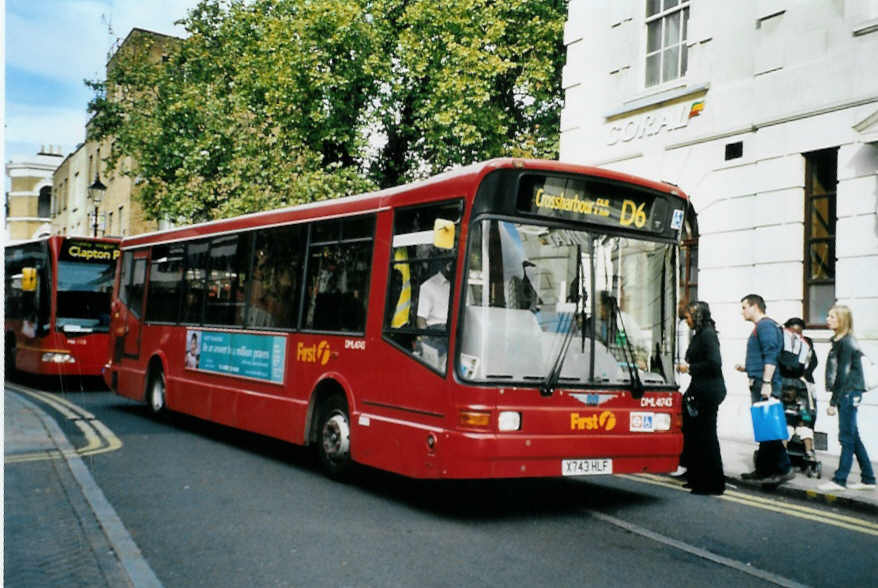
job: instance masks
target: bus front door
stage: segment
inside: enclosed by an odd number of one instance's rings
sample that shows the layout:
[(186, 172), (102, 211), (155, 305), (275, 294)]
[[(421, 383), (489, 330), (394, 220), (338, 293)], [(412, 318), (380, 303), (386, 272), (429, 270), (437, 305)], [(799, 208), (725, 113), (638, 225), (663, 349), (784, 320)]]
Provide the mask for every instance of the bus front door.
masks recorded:
[(126, 290), (125, 302), (127, 303), (122, 317), (124, 326), (123, 333), (124, 342), (122, 346), (124, 355), (131, 358), (138, 358), (140, 353), (141, 331), (143, 316), (147, 259), (147, 251), (139, 251), (135, 253), (127, 284), (122, 285)]

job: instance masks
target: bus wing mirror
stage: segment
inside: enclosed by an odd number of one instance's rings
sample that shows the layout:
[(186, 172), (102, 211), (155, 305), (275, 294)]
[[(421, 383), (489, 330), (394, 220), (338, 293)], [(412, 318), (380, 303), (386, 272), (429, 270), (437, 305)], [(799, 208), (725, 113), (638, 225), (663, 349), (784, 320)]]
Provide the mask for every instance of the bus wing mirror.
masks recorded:
[(36, 268), (32, 267), (22, 267), (21, 282), (21, 290), (25, 292), (35, 292), (37, 289), (37, 273)]
[(445, 219), (437, 218), (434, 223), (433, 238), (433, 244), (436, 248), (443, 249), (453, 249), (455, 241), (455, 226), (453, 222)]

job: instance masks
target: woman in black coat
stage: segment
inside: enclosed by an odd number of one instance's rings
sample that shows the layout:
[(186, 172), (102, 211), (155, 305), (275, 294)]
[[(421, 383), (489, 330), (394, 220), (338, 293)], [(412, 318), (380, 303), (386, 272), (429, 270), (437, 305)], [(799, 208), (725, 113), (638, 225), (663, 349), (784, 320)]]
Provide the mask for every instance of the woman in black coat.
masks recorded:
[(684, 409), (689, 411), (685, 445), (687, 449), (687, 485), (694, 494), (723, 494), (725, 487), (725, 481), (717, 432), (717, 414), (719, 406), (726, 396), (726, 391), (721, 366), (719, 342), (708, 304), (702, 301), (696, 301), (689, 304), (686, 310), (686, 321), (694, 332), (685, 356), (686, 363), (678, 366), (678, 372), (691, 374), (691, 382), (684, 396)]

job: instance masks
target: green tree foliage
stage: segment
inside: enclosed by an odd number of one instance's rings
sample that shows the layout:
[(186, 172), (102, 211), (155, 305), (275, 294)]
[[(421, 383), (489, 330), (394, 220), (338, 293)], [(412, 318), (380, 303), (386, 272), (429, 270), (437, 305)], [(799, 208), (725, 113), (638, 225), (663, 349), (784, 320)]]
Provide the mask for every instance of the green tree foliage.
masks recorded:
[(394, 56), (386, 88), (390, 89), (380, 105), (381, 127), (389, 139), (373, 168), (373, 176), (380, 185), (391, 185), (459, 165), (498, 156), (557, 158), (560, 114), (562, 103), (561, 73), (564, 62), (563, 28), (567, 3), (563, 1), (505, 0), (387, 0), (379, 3), (385, 18), (385, 51)]
[(138, 194), (148, 217), (198, 221), (365, 191), (415, 179), (458, 165), (502, 155), (556, 157), (561, 96), (560, 78), (564, 57), (562, 38), (567, 2), (529, 0), (204, 0), (182, 20), (189, 36), (180, 40), (144, 35), (125, 43), (111, 60), (106, 80), (86, 82), (96, 91), (90, 106), (89, 139), (113, 139), (108, 165), (137, 177)]

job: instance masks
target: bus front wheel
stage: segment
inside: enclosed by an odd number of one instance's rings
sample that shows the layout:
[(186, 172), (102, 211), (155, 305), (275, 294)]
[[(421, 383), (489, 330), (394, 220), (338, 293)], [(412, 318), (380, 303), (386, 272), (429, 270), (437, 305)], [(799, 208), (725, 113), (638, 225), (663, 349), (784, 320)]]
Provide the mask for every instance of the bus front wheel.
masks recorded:
[(319, 436), (317, 448), (323, 469), (330, 478), (341, 479), (349, 472), (351, 466), (350, 447), (350, 424), (346, 399), (341, 394), (333, 394), (322, 404), (319, 423)]
[(159, 369), (152, 377), (148, 388), (147, 401), (150, 412), (157, 415), (163, 412), (166, 406), (165, 393), (165, 382), (163, 372)]

